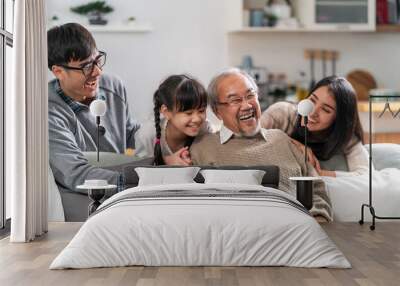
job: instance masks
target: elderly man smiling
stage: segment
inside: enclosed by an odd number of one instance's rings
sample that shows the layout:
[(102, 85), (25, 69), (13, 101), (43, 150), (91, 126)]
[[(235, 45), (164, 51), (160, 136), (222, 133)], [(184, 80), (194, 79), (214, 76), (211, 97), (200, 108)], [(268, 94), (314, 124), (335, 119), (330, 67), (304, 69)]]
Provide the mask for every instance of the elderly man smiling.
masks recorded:
[[(193, 163), (199, 165), (277, 165), (280, 169), (280, 189), (295, 196), (295, 184), (288, 178), (293, 176), (318, 175), (311, 165), (305, 165), (304, 157), (283, 131), (275, 129), (266, 130), (260, 127), (260, 120), (261, 113), (257, 91), (257, 86), (252, 78), (246, 73), (237, 69), (229, 69), (213, 78), (208, 89), (209, 101), (214, 112), (223, 124), (219, 132), (205, 135), (196, 139), (190, 150)], [(311, 213), (316, 216), (321, 216), (328, 220), (332, 219), (330, 200), (326, 193), (323, 182), (318, 182), (314, 187), (313, 207)]]

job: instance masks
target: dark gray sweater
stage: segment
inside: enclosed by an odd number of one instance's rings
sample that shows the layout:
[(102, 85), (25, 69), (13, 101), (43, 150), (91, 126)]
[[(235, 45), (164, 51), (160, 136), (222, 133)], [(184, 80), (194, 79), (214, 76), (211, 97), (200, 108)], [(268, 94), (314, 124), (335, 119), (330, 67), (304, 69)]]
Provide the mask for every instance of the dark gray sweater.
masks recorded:
[[(118, 184), (119, 177), (119, 173), (114, 171), (103, 169), (89, 165), (82, 152), (87, 151), (96, 151), (96, 143), (97, 129), (95, 117), (90, 113), (89, 106), (74, 101), (68, 105), (65, 99), (70, 99), (64, 95), (56, 79), (49, 82), (49, 157), (50, 163), (56, 182), (62, 187), (70, 190), (77, 191), (76, 186), (84, 183), (84, 179), (103, 179), (108, 180), (109, 184)], [(124, 86), (121, 81), (108, 75), (102, 75), (96, 97), (106, 101), (107, 109), (105, 115), (101, 119), (101, 125), (105, 127), (106, 133), (100, 137), (100, 151), (107, 152), (124, 153), (126, 148), (134, 148), (135, 144), (134, 139), (134, 134), (139, 127), (139, 125), (131, 116), (128, 105), (126, 91)]]

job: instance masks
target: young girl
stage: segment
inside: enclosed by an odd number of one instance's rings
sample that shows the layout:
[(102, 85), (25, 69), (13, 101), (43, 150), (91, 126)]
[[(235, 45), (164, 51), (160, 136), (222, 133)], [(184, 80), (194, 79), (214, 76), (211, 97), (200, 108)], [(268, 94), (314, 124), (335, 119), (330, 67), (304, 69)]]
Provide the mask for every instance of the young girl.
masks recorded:
[[(345, 176), (362, 174), (368, 172), (368, 154), (366, 150), (363, 146), (363, 133), (358, 114), (356, 95), (354, 90), (350, 83), (343, 77), (331, 76), (319, 81), (311, 91), (308, 97), (314, 104), (314, 110), (309, 116), (308, 126), (309, 134), (308, 146), (310, 147), (309, 157), (310, 163), (314, 165), (319, 174), (323, 176)], [(304, 150), (304, 124), (301, 116), (297, 114), (297, 108), (295, 104), (288, 102), (279, 102), (270, 106), (263, 114), (261, 118), (261, 125), (265, 128), (274, 128), (283, 130), (294, 139), (295, 145)], [(341, 170), (333, 169), (328, 165), (339, 165), (342, 160), (347, 166), (341, 166)], [(346, 159), (341, 160), (341, 157)], [(345, 169), (349, 170), (344, 172)]]
[(198, 81), (191, 77), (186, 75), (172, 75), (163, 81), (153, 96), (154, 110), (154, 122), (148, 122), (144, 124), (135, 135), (136, 155), (140, 157), (154, 157), (154, 165), (161, 165), (166, 164), (171, 165), (190, 165), (191, 161), (188, 149), (197, 135), (207, 132), (211, 130), (206, 121), (207, 93), (205, 89)]

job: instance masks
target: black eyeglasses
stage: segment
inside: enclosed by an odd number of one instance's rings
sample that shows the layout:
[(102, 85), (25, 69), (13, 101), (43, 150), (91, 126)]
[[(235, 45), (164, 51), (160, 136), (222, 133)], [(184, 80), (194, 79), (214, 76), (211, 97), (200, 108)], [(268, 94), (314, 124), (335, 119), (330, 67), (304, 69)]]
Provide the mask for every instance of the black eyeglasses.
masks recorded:
[(257, 100), (258, 98), (258, 94), (254, 91), (252, 91), (252, 92), (243, 97), (239, 96), (235, 96), (230, 98), (225, 102), (217, 102), (217, 104), (222, 105), (226, 105), (235, 107), (241, 105), (243, 101), (249, 102), (253, 102)]
[(106, 53), (102, 51), (99, 51), (99, 55), (92, 61), (85, 63), (83, 66), (79, 67), (73, 67), (66, 65), (64, 65), (60, 64), (61, 67), (72, 70), (80, 70), (87, 79), (93, 72), (95, 65), (100, 69), (102, 70), (102, 69), (106, 62)]

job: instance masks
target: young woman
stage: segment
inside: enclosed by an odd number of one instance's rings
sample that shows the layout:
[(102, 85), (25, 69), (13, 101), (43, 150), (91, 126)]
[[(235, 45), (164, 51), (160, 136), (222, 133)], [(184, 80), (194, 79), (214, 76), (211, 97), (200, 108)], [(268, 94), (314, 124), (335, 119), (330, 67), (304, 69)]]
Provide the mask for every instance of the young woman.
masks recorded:
[(188, 149), (196, 136), (202, 133), (212, 131), (206, 120), (207, 94), (206, 90), (198, 81), (191, 77), (186, 75), (172, 75), (163, 81), (154, 94), (153, 98), (154, 108), (154, 122), (148, 122), (142, 125), (138, 132), (135, 135), (136, 155), (140, 157), (154, 157), (154, 161), (155, 165), (190, 165), (191, 161)]
[[(358, 114), (356, 94), (350, 83), (344, 77), (330, 76), (319, 81), (311, 91), (308, 97), (314, 104), (314, 111), (309, 115), (308, 126), (309, 133), (308, 145), (311, 149), (309, 153), (309, 161), (316, 169), (321, 176), (346, 176), (362, 174), (368, 172), (368, 154), (363, 145), (363, 133)], [(261, 123), (264, 128), (268, 128), (281, 129), (294, 139), (293, 141), (298, 147), (304, 151), (304, 125), (302, 117), (297, 114), (297, 106), (289, 102), (280, 102), (270, 106), (263, 114), (261, 119)], [(347, 163), (347, 167), (348, 171), (341, 171), (333, 169), (329, 169), (329, 160), (331, 166), (333, 161), (340, 162), (340, 157), (345, 158), (344, 163)]]

